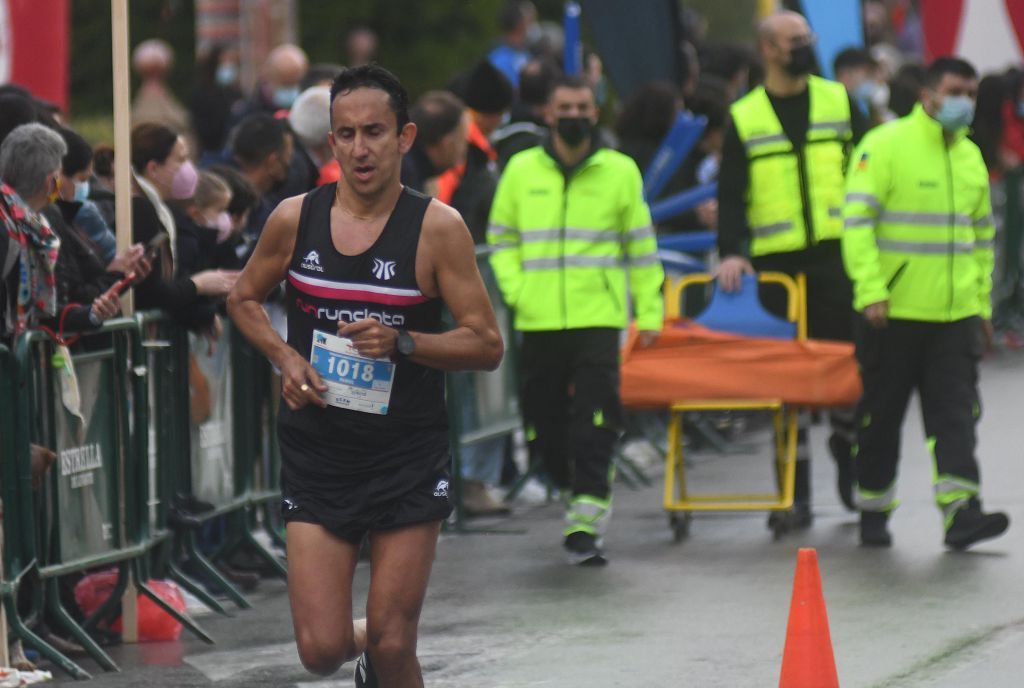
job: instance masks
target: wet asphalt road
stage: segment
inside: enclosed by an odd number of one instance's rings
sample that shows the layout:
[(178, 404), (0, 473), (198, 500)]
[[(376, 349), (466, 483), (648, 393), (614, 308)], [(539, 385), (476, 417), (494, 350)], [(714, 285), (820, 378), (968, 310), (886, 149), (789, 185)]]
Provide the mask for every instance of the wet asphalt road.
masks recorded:
[[(941, 545), (941, 521), (931, 499), (930, 470), (916, 405), (908, 415), (900, 487), (902, 504), (891, 522), (896, 545), (890, 550), (863, 550), (856, 545), (856, 517), (841, 509), (832, 484), (834, 472), (824, 449), (825, 429), (814, 428), (816, 520), (812, 529), (773, 542), (761, 514), (698, 517), (685, 544), (673, 544), (661, 506), (660, 469), (653, 486), (639, 491), (617, 486), (614, 520), (607, 539), (611, 563), (606, 569), (572, 569), (564, 563), (559, 545), (560, 511), (555, 505), (520, 507), (512, 518), (485, 524), (523, 530), (517, 534), (444, 535), (421, 625), (419, 653), (427, 685), (461, 688), (777, 686), (797, 548), (817, 547), (841, 686), (850, 687), (984, 686), (994, 688), (1024, 686), (1024, 358), (987, 360), (982, 377), (985, 410), (980, 431), (983, 493), (986, 507), (1011, 512), (1010, 533), (969, 553), (947, 553)], [(255, 607), (230, 617), (202, 616), (201, 623), (219, 642), (210, 647), (183, 634), (181, 642), (118, 647), (111, 650), (124, 672), (106, 675), (87, 659), (82, 665), (95, 673), (94, 686), (327, 688), (352, 685), (350, 665), (328, 680), (307, 675), (297, 661), (283, 582), (265, 581), (252, 599)], [(693, 478), (734, 486), (757, 474), (748, 459), (705, 453), (694, 456)], [(356, 577), (356, 599), (364, 600), (368, 572), (362, 565)]]

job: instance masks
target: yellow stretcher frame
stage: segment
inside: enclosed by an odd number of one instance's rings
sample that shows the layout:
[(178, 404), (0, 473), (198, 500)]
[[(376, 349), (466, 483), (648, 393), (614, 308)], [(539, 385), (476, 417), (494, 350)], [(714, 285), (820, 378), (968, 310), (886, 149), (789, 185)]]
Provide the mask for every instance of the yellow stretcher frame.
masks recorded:
[[(695, 399), (675, 401), (670, 408), (663, 503), (677, 542), (688, 536), (691, 512), (754, 511), (787, 512), (792, 508), (794, 497), (798, 409), (786, 406), (780, 399), (735, 399), (719, 400)], [(767, 410), (773, 412), (775, 466), (778, 489), (776, 493), (760, 494), (691, 494), (687, 489), (683, 442), (683, 415), (692, 411)], [(787, 320), (797, 323), (797, 340), (806, 340), (806, 280), (802, 273), (795, 278), (783, 273), (765, 272), (758, 275), (759, 283), (782, 285), (787, 291)], [(707, 274), (685, 275), (674, 283), (667, 279), (665, 284), (666, 312), (669, 318), (678, 318), (682, 292), (689, 286), (710, 283), (715, 278)], [(770, 522), (777, 538), (788, 529), (788, 521), (782, 517)]]

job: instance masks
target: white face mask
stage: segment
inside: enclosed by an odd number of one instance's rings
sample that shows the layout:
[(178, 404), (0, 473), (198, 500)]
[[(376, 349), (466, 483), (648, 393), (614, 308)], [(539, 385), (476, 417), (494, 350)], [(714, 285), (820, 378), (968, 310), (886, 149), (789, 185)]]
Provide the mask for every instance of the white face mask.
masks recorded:
[(90, 191), (90, 183), (87, 179), (86, 181), (79, 181), (75, 182), (75, 187), (74, 200), (77, 202), (83, 203), (88, 200)]

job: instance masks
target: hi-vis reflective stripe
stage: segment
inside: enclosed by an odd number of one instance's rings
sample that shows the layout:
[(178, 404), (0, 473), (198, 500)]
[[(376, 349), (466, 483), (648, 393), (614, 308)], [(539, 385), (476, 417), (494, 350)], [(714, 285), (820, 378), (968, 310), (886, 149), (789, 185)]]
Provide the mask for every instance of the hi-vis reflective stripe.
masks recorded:
[(946, 255), (950, 253), (969, 253), (975, 250), (975, 242), (968, 243), (964, 242), (953, 243), (919, 242), (877, 239), (877, 247), (881, 250), (895, 251), (905, 253), (932, 255)]
[(626, 236), (629, 241), (637, 241), (655, 237), (655, 232), (652, 225), (645, 226), (632, 229), (626, 232)]
[(550, 269), (558, 269), (562, 267), (619, 267), (621, 263), (620, 258), (613, 256), (566, 256), (562, 258), (545, 258), (527, 259), (522, 262), (522, 269), (526, 271)]
[(748, 152), (753, 148), (763, 145), (788, 141), (788, 137), (783, 133), (775, 134), (759, 136), (748, 139), (744, 142), (745, 147)]
[(508, 233), (516, 233), (516, 229), (509, 226), (499, 224), (495, 223), (489, 223), (487, 230), (488, 235), (493, 235)]
[(556, 241), (563, 238), (571, 240), (582, 240), (596, 242), (621, 242), (622, 234), (614, 230), (602, 230), (575, 228), (567, 228), (563, 229), (537, 229), (523, 230), (520, 235), (521, 241), (525, 243), (532, 243), (544, 241)]
[(851, 192), (846, 194), (845, 199), (845, 203), (851, 203), (860, 202), (868, 205), (880, 212), (881, 206), (879, 199), (874, 194), (859, 192)]
[[(949, 224), (951, 215), (947, 213), (925, 212), (914, 212), (885, 210), (881, 214), (881, 220), (885, 222), (903, 224), (932, 226), (937, 225), (943, 226)], [(959, 226), (972, 227), (974, 222), (968, 214), (956, 214), (952, 216), (954, 225)]]
[(992, 213), (980, 218), (975, 218), (972, 225), (976, 228), (990, 227), (994, 226), (994, 219)]
[(517, 247), (518, 243), (514, 238), (517, 233), (513, 228), (499, 224), (491, 223), (487, 229), (487, 241), (493, 250), (498, 250)]
[(656, 254), (646, 254), (634, 257), (629, 255), (628, 262), (631, 267), (644, 267), (660, 263), (660, 260)]
[(793, 226), (792, 222), (787, 221), (766, 225), (751, 227), (751, 233), (756, 237), (766, 237), (781, 233), (790, 230)]
[(844, 221), (844, 229), (856, 228), (857, 227), (870, 227), (875, 225), (877, 219), (862, 217), (847, 217)]
[(812, 123), (809, 126), (809, 130), (813, 131), (818, 130), (834, 130), (841, 134), (846, 133), (850, 131), (850, 122), (846, 120), (838, 120), (836, 121), (824, 121)]
[(855, 495), (855, 501), (858, 508), (862, 510), (871, 511), (889, 511), (896, 507), (896, 487), (895, 482), (883, 491), (873, 491), (864, 489), (858, 486)]
[(944, 520), (945, 529), (948, 530), (952, 522), (954, 517), (959, 510), (969, 505), (969, 497), (963, 497), (942, 506), (941, 504)]
[(945, 494), (965, 492), (975, 496), (979, 491), (979, 485), (973, 481), (948, 475), (942, 475), (937, 480), (934, 486), (934, 490), (937, 498)]
[(994, 239), (979, 239), (975, 241), (975, 249), (986, 249), (990, 250), (994, 248)]
[(579, 495), (573, 499), (566, 514), (566, 536), (572, 532), (588, 532), (595, 535), (602, 535), (605, 531), (612, 512), (611, 502), (587, 495)]

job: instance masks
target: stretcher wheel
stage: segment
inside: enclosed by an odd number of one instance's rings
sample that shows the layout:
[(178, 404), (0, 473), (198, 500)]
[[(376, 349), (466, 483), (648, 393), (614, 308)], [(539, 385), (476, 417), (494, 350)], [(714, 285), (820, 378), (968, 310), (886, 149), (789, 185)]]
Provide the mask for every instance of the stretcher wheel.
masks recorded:
[(774, 511), (770, 513), (767, 524), (772, 531), (774, 540), (779, 540), (789, 532), (792, 528), (792, 511)]
[(690, 530), (690, 523), (692, 519), (690, 512), (669, 513), (669, 525), (673, 532), (673, 538), (674, 542), (679, 543), (688, 537)]

